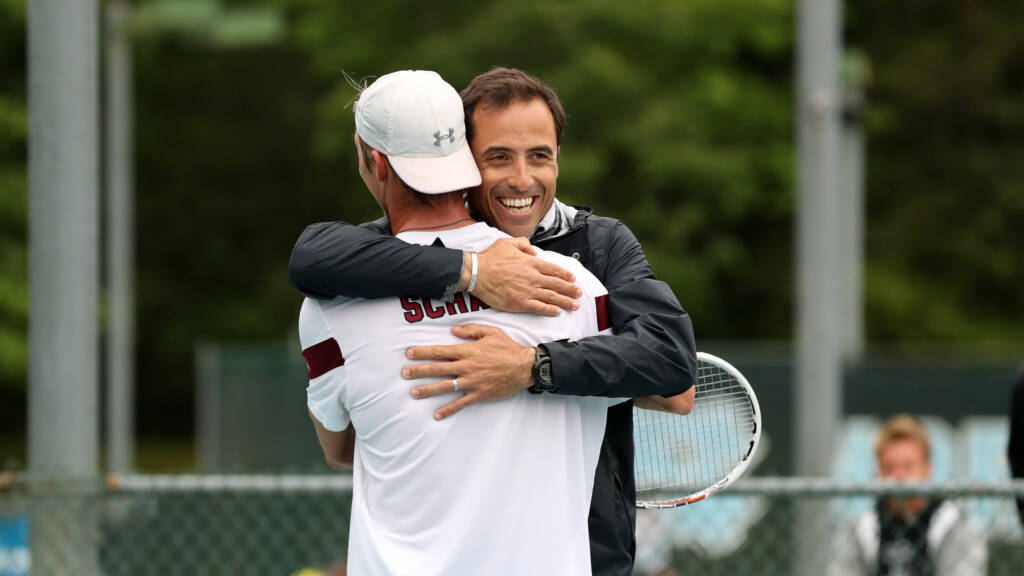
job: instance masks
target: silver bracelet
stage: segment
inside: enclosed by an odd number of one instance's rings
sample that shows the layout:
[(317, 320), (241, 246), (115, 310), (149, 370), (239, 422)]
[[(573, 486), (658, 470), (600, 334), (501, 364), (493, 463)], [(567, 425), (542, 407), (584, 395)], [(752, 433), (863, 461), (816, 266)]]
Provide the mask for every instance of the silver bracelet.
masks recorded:
[(478, 276), (478, 257), (476, 252), (470, 252), (471, 262), (471, 275), (467, 291), (468, 292), (472, 293), (476, 285)]

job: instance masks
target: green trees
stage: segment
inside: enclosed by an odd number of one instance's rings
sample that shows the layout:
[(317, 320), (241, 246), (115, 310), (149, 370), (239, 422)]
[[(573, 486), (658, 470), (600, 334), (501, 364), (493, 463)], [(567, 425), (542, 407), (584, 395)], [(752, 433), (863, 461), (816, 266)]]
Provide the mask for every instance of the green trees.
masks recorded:
[[(333, 81), (333, 93), (324, 99), (319, 132), (329, 154), (347, 148), (347, 140), (332, 127), (349, 125), (352, 92), (340, 78), (342, 68), (357, 76), (413, 66), (438, 70), (457, 87), (494, 64), (521, 67), (553, 83), (564, 102), (570, 119), (561, 155), (559, 196), (624, 219), (640, 237), (658, 274), (672, 284), (705, 337), (788, 338), (791, 334), (793, 178), (793, 3), (779, 0), (588, 2), (521, 2), (511, 6), (459, 1), (445, 11), (389, 1), (361, 9), (309, 0), (291, 3), (297, 42), (311, 54), (323, 78)], [(1018, 31), (1024, 12), (1020, 5), (910, 2), (895, 6), (873, 0), (846, 1), (847, 44), (865, 54), (874, 73), (868, 92), (866, 328), (869, 340), (894, 344), (943, 340), (977, 351), (993, 348), (995, 341), (1020, 341), (1024, 328), (1017, 319), (1024, 313), (1024, 248), (1013, 236), (1024, 226), (1024, 83), (1024, 44)]]
[(942, 340), (978, 350), (991, 349), (995, 342), (1024, 339), (1024, 246), (1020, 235), (1024, 227), (1024, 43), (1020, 31), (1024, 8), (1020, 3), (906, 2), (898, 5), (871, 0), (851, 2), (849, 17), (850, 40), (864, 47), (872, 59), (875, 76), (869, 91), (868, 242), (867, 309), (869, 334), (877, 341)]
[(24, 386), (27, 361), (27, 318), (28, 312), (26, 240), (27, 236), (26, 153), (28, 123), (25, 101), (25, 50), (24, 45), (25, 5), (17, 0), (0, 0), (0, 420), (13, 423), (24, 422), (23, 403), (17, 401)]
[[(559, 197), (623, 219), (640, 238), (658, 275), (671, 283), (703, 338), (789, 338), (792, 330), (794, 170), (793, 63), (793, 3), (786, 0), (591, 1), (533, 0), (513, 3), (296, 0), (262, 0), (287, 14), (288, 36), (274, 48), (201, 47), (186, 36), (139, 40), (136, 45), (139, 396), (142, 432), (187, 431), (190, 424), (194, 345), (200, 339), (279, 339), (293, 333), (299, 297), (287, 284), (286, 263), (291, 245), (304, 225), (315, 220), (374, 218), (380, 212), (356, 175), (351, 102), (355, 94), (343, 73), (358, 79), (403, 68), (435, 69), (458, 88), (496, 64), (522, 68), (552, 83), (565, 104), (569, 120), (560, 158)], [(866, 292), (868, 338), (875, 342), (947, 341), (980, 351), (1024, 339), (1024, 245), (1018, 237), (1024, 225), (1024, 43), (1018, 31), (1024, 8), (1010, 3), (846, 1), (847, 43), (866, 54), (874, 74), (868, 89), (867, 259)], [(25, 1), (0, 0), (0, 416), (21, 427), (27, 329)]]

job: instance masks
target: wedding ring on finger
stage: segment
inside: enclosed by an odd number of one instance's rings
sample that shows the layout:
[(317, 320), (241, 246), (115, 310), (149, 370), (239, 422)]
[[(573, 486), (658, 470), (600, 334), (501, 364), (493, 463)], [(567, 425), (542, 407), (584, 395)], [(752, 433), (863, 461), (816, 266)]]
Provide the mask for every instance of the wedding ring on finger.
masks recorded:
[(459, 390), (459, 386), (456, 378), (452, 380), (453, 392), (458, 392)]

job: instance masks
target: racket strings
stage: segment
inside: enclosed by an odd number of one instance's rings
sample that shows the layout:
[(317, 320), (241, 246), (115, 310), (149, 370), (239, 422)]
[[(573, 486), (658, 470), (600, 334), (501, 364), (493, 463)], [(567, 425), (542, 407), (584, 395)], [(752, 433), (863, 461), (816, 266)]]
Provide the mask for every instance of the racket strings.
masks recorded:
[(707, 488), (727, 475), (746, 455), (754, 432), (755, 414), (745, 388), (727, 371), (715, 365), (701, 362), (699, 369), (693, 410), (687, 417), (652, 410), (634, 409), (635, 475), (638, 500), (652, 502), (675, 500)]

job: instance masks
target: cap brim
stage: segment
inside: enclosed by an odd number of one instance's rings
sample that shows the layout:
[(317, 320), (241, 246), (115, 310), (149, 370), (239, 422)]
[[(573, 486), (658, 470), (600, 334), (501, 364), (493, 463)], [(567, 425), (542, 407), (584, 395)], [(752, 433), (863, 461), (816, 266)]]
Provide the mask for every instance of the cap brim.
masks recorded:
[(441, 157), (388, 157), (389, 162), (401, 179), (416, 191), (427, 194), (442, 194), (481, 185), (481, 176), (468, 145), (464, 145), (454, 153)]

